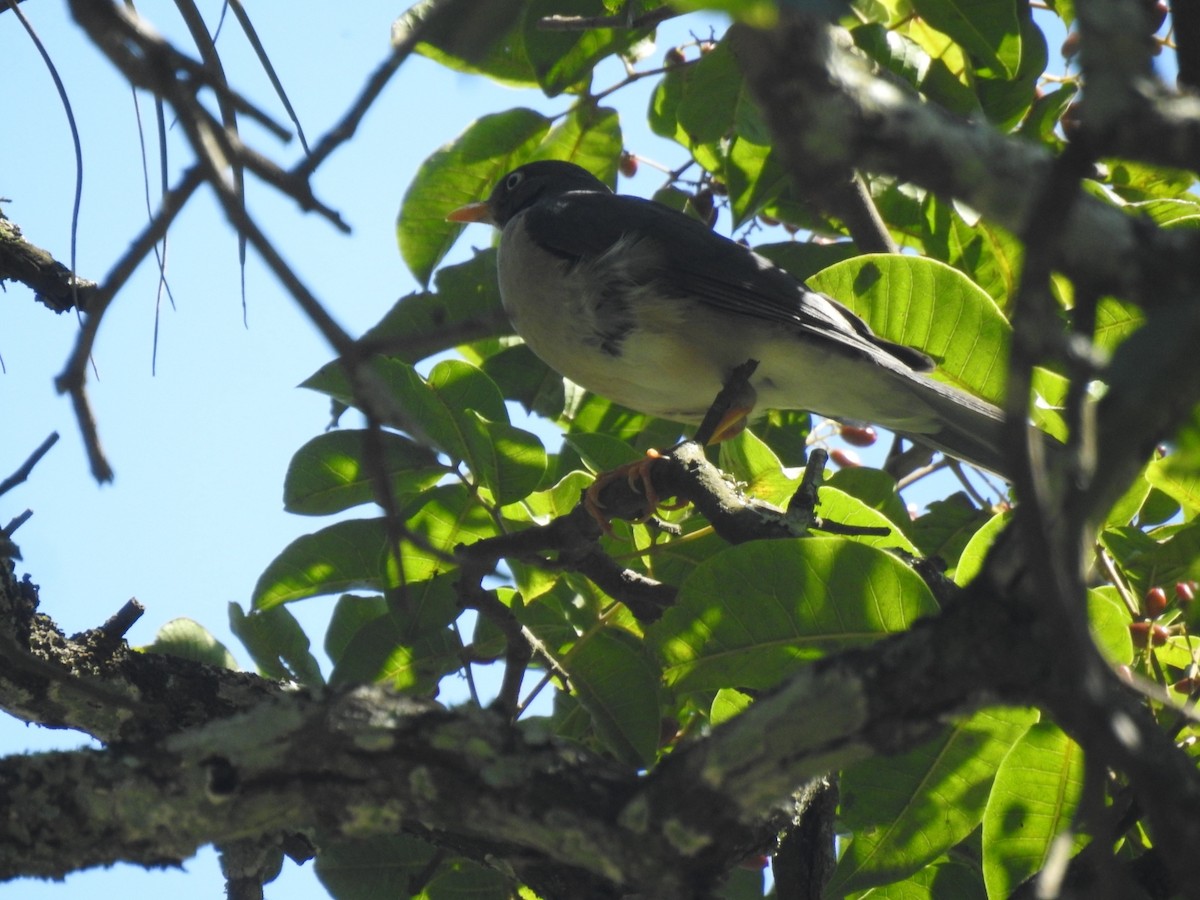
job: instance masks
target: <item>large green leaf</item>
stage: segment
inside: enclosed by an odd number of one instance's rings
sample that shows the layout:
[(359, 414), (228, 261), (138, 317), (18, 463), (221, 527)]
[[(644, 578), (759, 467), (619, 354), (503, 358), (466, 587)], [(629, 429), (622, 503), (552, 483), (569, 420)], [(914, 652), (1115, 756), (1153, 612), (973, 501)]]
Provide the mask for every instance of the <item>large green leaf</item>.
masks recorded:
[(688, 692), (726, 687), (765, 688), (777, 683), (799, 664), (838, 649), (859, 645), (908, 628), (918, 617), (936, 612), (936, 602), (921, 579), (892, 555), (868, 546), (843, 539), (825, 537), (750, 543), (732, 547), (701, 563), (681, 585), (677, 604), (646, 633), (664, 660), (666, 681)]
[(1146, 469), (1146, 479), (1151, 485), (1173, 499), (1193, 516), (1200, 508), (1200, 448), (1184, 447), (1152, 462)]
[(967, 837), (983, 819), (990, 786), (1005, 755), (1036, 718), (1035, 712), (1015, 709), (983, 710), (949, 728), (938, 738), (900, 756), (875, 758), (852, 766), (841, 775), (840, 825), (854, 834), (836, 868), (826, 891), (831, 896), (895, 881), (915, 873)]
[(882, 549), (897, 549), (913, 555), (919, 555), (918, 549), (903, 532), (898, 525), (883, 513), (864, 502), (834, 487), (827, 485), (820, 489), (817, 510), (822, 519), (834, 524), (863, 528), (888, 528), (888, 533), (884, 535), (862, 535), (850, 537), (851, 540)]
[(384, 557), (388, 546), (384, 519), (351, 519), (339, 522), (311, 534), (301, 536), (286, 547), (268, 566), (259, 579), (252, 593), (253, 608), (260, 610), (268, 610), (280, 604), (318, 595), (336, 593), (362, 588), (381, 590), (384, 586)]
[(505, 422), (488, 421), (477, 415), (478, 432), (472, 442), (472, 454), (468, 461), (474, 471), (499, 505), (505, 505), (523, 499), (539, 485), (547, 467), (547, 456), (541, 441), (536, 435)]
[(950, 857), (942, 857), (926, 866), (906, 880), (868, 889), (861, 893), (849, 895), (849, 900), (986, 900), (986, 894), (981, 875), (976, 867), (965, 861)]
[[(373, 366), (397, 402), (423, 431), (422, 438), (459, 462), (463, 462), (501, 505), (521, 499), (538, 485), (546, 468), (546, 454), (538, 437), (509, 424), (503, 396), (494, 382), (481, 370), (461, 360), (444, 360), (436, 365), (425, 380), (409, 365), (393, 357), (373, 361)], [(323, 392), (349, 404), (356, 403), (342, 367), (330, 363), (302, 385)]]
[(372, 436), (367, 430), (338, 430), (319, 435), (308, 442), (295, 453), (289, 466), (284, 485), (284, 507), (290, 512), (306, 515), (327, 515), (375, 500), (375, 492), (379, 478), (389, 485), (398, 504), (404, 505), (419, 493), (435, 484), (448, 471), (432, 451), (403, 436), (381, 431)]
[(1006, 897), (1029, 876), (1041, 869), (1048, 858), (1053, 840), (1071, 825), (1084, 779), (1083, 751), (1056, 726), (1043, 721), (1029, 729), (1000, 765), (983, 818), (983, 867), (989, 897)]
[(325, 683), (317, 661), (310, 651), (309, 639), (300, 624), (284, 606), (278, 606), (268, 611), (256, 610), (247, 615), (238, 603), (229, 603), (229, 628), (244, 644), (261, 672), (267, 677), (282, 680), (290, 679), (312, 687)]
[(982, 64), (1011, 78), (1016, 74), (1022, 58), (1022, 42), (1016, 2), (1010, 0), (913, 0), (913, 6), (919, 16), (935, 28), (952, 38)]
[[(460, 2), (455, 15), (443, 14), (433, 27), (427, 29), (417, 47), (417, 52), (453, 70), (486, 76), (502, 84), (517, 86), (534, 86), (537, 82), (534, 71), (525, 53), (522, 30), (514, 25), (519, 19), (524, 0), (494, 0), (486, 4)], [(429, 14), (439, 7), (446, 11), (446, 5), (438, 0), (422, 0), (402, 15), (392, 26), (393, 43), (405, 37), (412, 28), (429, 18)], [(467, 23), (463, 21), (463, 12), (470, 11)]]
[(377, 900), (381, 898), (411, 897), (414, 883), (424, 884), (425, 888), (419, 896), (423, 900), (503, 900), (512, 896), (509, 883), (503, 874), (455, 856), (447, 856), (444, 852), (421, 840), (403, 835), (387, 835), (359, 840), (335, 842), (318, 836), (321, 848), (315, 864), (316, 874), (331, 896), (340, 900)]
[(1009, 131), (1020, 123), (1035, 101), (1038, 83), (1048, 63), (1048, 53), (1045, 36), (1029, 15), (1020, 16), (1021, 50), (1019, 64), (1015, 73), (1003, 70), (979, 68), (976, 89), (983, 109), (990, 121), (1003, 131)]
[(522, 22), (524, 47), (544, 92), (552, 97), (568, 90), (584, 92), (591, 81), (592, 70), (596, 63), (608, 56), (626, 51), (651, 33), (648, 29), (610, 28), (595, 27), (563, 30), (547, 29), (541, 26), (541, 19), (552, 16), (604, 17), (610, 12), (602, 0), (528, 0)]
[(938, 374), (943, 380), (993, 402), (1000, 402), (1004, 395), (1011, 328), (992, 299), (961, 272), (935, 260), (901, 255), (870, 254), (839, 263), (809, 279), (809, 285), (840, 300), (865, 319), (878, 334), (928, 353), (939, 362)]
[(619, 117), (615, 109), (584, 104), (573, 108), (547, 135), (535, 152), (536, 158), (570, 161), (587, 169), (611, 186), (615, 183), (618, 160), (623, 145)]
[(199, 623), (190, 618), (180, 617), (164, 623), (159, 629), (153, 642), (140, 648), (144, 652), (164, 654), (234, 670), (238, 669), (237, 662), (227, 648)]
[(528, 159), (550, 127), (550, 120), (533, 110), (517, 108), (478, 119), (456, 138), (426, 159), (418, 171), (403, 199), (397, 222), (397, 235), (402, 257), (418, 282), (426, 285), (433, 270), (461, 233), (463, 226), (446, 221), (446, 215), (462, 205), (486, 197), (500, 177)]
[(564, 661), (575, 693), (591, 716), (595, 730), (610, 751), (621, 760), (637, 767), (647, 767), (655, 758), (660, 734), (659, 675), (640, 642), (621, 629), (604, 628), (584, 636)]
[(921, 236), (924, 255), (944, 262), (961, 271), (986, 292), (1002, 310), (1007, 309), (1012, 300), (1017, 283), (1023, 251), (1019, 241), (1006, 231), (985, 220), (975, 217), (968, 221), (962, 208), (930, 194), (923, 201), (928, 230)]

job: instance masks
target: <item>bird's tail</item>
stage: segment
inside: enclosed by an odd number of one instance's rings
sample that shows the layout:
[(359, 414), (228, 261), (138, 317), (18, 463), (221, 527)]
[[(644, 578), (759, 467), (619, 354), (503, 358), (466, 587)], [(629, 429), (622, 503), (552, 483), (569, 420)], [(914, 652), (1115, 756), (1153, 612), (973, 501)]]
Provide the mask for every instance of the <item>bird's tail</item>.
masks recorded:
[[(939, 430), (909, 436), (949, 455), (987, 470), (1005, 478), (1011, 478), (1012, 461), (1004, 451), (1004, 414), (1000, 408), (953, 387), (923, 375), (915, 375), (911, 378), (919, 385), (918, 389), (923, 399), (933, 410), (939, 423)], [(1058, 444), (1047, 437), (1047, 444)]]

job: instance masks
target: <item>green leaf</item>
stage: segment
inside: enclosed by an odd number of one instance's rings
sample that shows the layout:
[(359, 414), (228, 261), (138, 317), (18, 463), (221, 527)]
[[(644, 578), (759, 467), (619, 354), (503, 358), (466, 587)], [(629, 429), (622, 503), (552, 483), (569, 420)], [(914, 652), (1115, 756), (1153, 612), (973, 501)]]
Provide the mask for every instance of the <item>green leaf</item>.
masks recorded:
[(982, 570), (987, 555), (996, 539), (1007, 526), (1012, 517), (1011, 511), (1007, 510), (996, 514), (973, 534), (963, 550), (954, 569), (953, 578), (957, 585), (964, 586), (970, 583)]
[(462, 231), (462, 225), (446, 221), (446, 215), (462, 205), (486, 197), (500, 177), (530, 158), (534, 149), (549, 129), (549, 119), (532, 110), (519, 108), (479, 118), (450, 143), (442, 147), (424, 161), (404, 197), (397, 222), (397, 234), (402, 258), (419, 283), (426, 285), (432, 272)]
[(824, 486), (832, 487), (856, 499), (881, 513), (892, 525), (906, 533), (912, 523), (909, 511), (898, 492), (895, 478), (882, 470), (865, 467), (840, 469), (827, 478)]
[(430, 877), (431, 871), (435, 873), (419, 897), (423, 900), (444, 900), (451, 897), (475, 900), (503, 900), (510, 896), (509, 885), (502, 874), (455, 856), (446, 857), (444, 852), (423, 841), (403, 835), (385, 835), (352, 841), (320, 840), (321, 851), (315, 862), (316, 874), (331, 896), (341, 900), (372, 900), (412, 896), (412, 885)]
[(721, 170), (728, 192), (735, 227), (741, 225), (763, 209), (767, 204), (776, 199), (790, 178), (770, 147), (756, 143), (736, 135), (731, 142)]
[(936, 374), (949, 383), (992, 402), (1000, 402), (1004, 395), (1011, 328), (992, 298), (960, 272), (935, 260), (898, 255), (870, 254), (839, 263), (809, 279), (809, 285), (838, 299), (867, 321), (877, 334), (926, 352), (940, 363)]
[(584, 167), (611, 186), (615, 183), (618, 162), (623, 145), (618, 113), (613, 108), (585, 105), (575, 107), (547, 135), (535, 153), (536, 158), (568, 161)]
[(925, 255), (949, 264), (965, 274), (988, 294), (1003, 311), (1007, 308), (1013, 298), (1023, 253), (1020, 243), (1009, 232), (982, 219), (967, 222), (961, 208), (928, 194), (923, 201), (927, 232), (922, 236)]
[(1017, 4), (1010, 0), (972, 0), (968, 3), (961, 0), (913, 0), (913, 6), (919, 16), (935, 28), (949, 36), (984, 65), (1011, 78), (1017, 73), (1022, 54), (1021, 31), (1017, 13)]
[(481, 362), (482, 369), (498, 386), (505, 398), (519, 402), (527, 411), (537, 413), (551, 420), (557, 419), (563, 412), (565, 401), (564, 383), (562, 377), (543, 362), (523, 342), (509, 346), (489, 356)]
[(1146, 480), (1154, 487), (1173, 499), (1192, 516), (1200, 509), (1200, 448), (1183, 448), (1150, 463), (1146, 470)]
[(505, 422), (490, 422), (478, 416), (480, 440), (473, 442), (472, 454), (468, 462), (499, 505), (505, 505), (524, 498), (539, 486), (547, 467), (547, 455), (539, 437)]
[[(375, 370), (392, 391), (397, 402), (424, 431), (423, 437), (457, 461), (464, 462), (501, 504), (521, 499), (539, 483), (546, 466), (545, 452), (536, 436), (508, 424), (504, 399), (499, 389), (483, 371), (461, 360), (444, 360), (436, 365), (426, 381), (408, 364), (396, 359), (385, 358), (374, 361)], [(304, 386), (328, 393), (347, 403), (354, 403), (343, 369), (335, 365), (325, 367), (305, 382)]]
[(1030, 109), (1036, 97), (1037, 84), (1047, 65), (1048, 53), (1045, 38), (1041, 30), (1027, 14), (1020, 17), (1021, 44), (1019, 65), (1016, 72), (979, 70), (976, 88), (983, 109), (990, 121), (1003, 131), (1007, 132), (1018, 125)]
[(648, 766), (656, 756), (660, 732), (659, 691), (659, 673), (651, 663), (641, 643), (622, 629), (606, 627), (582, 637), (564, 661), (575, 695), (591, 716), (594, 728), (608, 749), (623, 762), (641, 768)]
[(341, 660), (353, 636), (367, 623), (388, 614), (388, 605), (384, 597), (377, 595), (366, 596), (351, 594), (343, 594), (338, 600), (333, 612), (325, 635), (324, 646), (326, 653), (335, 665)]
[[(290, 512), (306, 515), (326, 515), (374, 501), (377, 480), (381, 478), (389, 485), (397, 502), (403, 506), (424, 490), (430, 487), (446, 474), (446, 467), (438, 462), (435, 453), (405, 437), (381, 430), (372, 437), (367, 430), (338, 430), (319, 435), (308, 442), (292, 457), (284, 483), (284, 508)], [(379, 468), (378, 473), (371, 471), (372, 462)], [(368, 450), (374, 441), (374, 451)]]
[(160, 627), (153, 642), (140, 648), (144, 652), (169, 655), (228, 669), (235, 670), (239, 668), (235, 659), (225, 646), (201, 625), (190, 618), (182, 617), (168, 621)]
[(984, 815), (988, 792), (1003, 758), (1036, 719), (1036, 711), (1013, 709), (983, 710), (947, 729), (940, 737), (900, 756), (875, 758), (855, 765), (842, 774), (840, 826), (854, 833), (826, 889), (829, 896), (841, 896), (850, 891), (885, 884), (911, 875), (962, 841), (977, 827)]
[(982, 878), (977, 868), (966, 862), (943, 856), (926, 866), (906, 880), (870, 889), (860, 894), (850, 895), (855, 900), (988, 900)]
[(1129, 627), (1130, 613), (1113, 586), (1106, 585), (1088, 591), (1087, 597), (1089, 626), (1093, 639), (1105, 658), (1114, 665), (1128, 664), (1133, 660), (1134, 654)]
[[(461, 12), (465, 7), (459, 6), (460, 15), (452, 17), (445, 14), (435, 28), (427, 29), (417, 47), (417, 52), (455, 71), (483, 75), (502, 84), (521, 87), (537, 85), (536, 77), (525, 53), (521, 29), (511, 25), (519, 16), (524, 0), (502, 0), (485, 4), (473, 4), (471, 11), (471, 40), (464, 41)], [(415, 26), (428, 18), (428, 14), (439, 5), (435, 0), (423, 0), (403, 14), (392, 26), (393, 43), (402, 38)], [(485, 32), (489, 39), (481, 41), (473, 39)], [(486, 46), (481, 51), (478, 43)]]
[(918, 549), (895, 523), (882, 512), (838, 489), (827, 484), (820, 489), (817, 511), (824, 520), (841, 525), (863, 528), (888, 528), (890, 533), (881, 536), (869, 535), (852, 536), (847, 539), (882, 549), (897, 549), (913, 555), (919, 555)]
[(1126, 338), (1145, 324), (1145, 316), (1141, 309), (1135, 305), (1112, 297), (1103, 297), (1097, 305), (1096, 312), (1095, 334), (1094, 338), (1097, 348), (1111, 354)]
[(592, 70), (596, 63), (608, 56), (624, 52), (643, 39), (651, 32), (646, 29), (627, 29), (595, 28), (564, 30), (545, 29), (540, 26), (540, 20), (549, 16), (566, 16), (599, 17), (609, 13), (601, 0), (531, 0), (527, 4), (522, 23), (524, 47), (546, 96), (554, 97), (565, 91), (585, 92), (591, 80)]
[(298, 622), (285, 607), (278, 606), (268, 611), (252, 611), (247, 615), (238, 603), (229, 603), (229, 619), (231, 631), (240, 639), (249, 652), (260, 672), (266, 677), (281, 680), (293, 680), (311, 687), (325, 684), (319, 664), (310, 651), (309, 639)]
[(1006, 897), (1029, 876), (1043, 868), (1056, 835), (1070, 827), (1082, 788), (1084, 769), (1082, 750), (1058, 728), (1049, 722), (1040, 722), (1029, 729), (1000, 765), (983, 820), (983, 869), (989, 897)]
[(461, 668), (461, 649), (453, 632), (445, 629), (405, 643), (402, 631), (390, 617), (384, 617), (365, 626), (353, 636), (330, 676), (330, 685), (341, 685), (365, 683), (385, 683), (395, 690), (421, 695), (434, 695), (441, 679), (447, 674)]
[(749, 695), (733, 689), (720, 689), (716, 694), (710, 708), (709, 721), (711, 725), (716, 726), (735, 717), (750, 707), (753, 701)]
[(909, 534), (925, 556), (939, 556), (950, 566), (955, 566), (971, 538), (992, 517), (989, 513), (974, 506), (963, 492), (958, 492), (943, 500), (929, 502), (927, 512), (914, 521), (907, 530)]
[(844, 539), (822, 537), (752, 543), (731, 547), (700, 564), (681, 585), (677, 604), (646, 633), (666, 664), (666, 682), (688, 692), (726, 687), (765, 688), (777, 683), (799, 664), (835, 650), (864, 644), (909, 627), (918, 617), (936, 612), (936, 602), (921, 579), (888, 553)]
[(739, 104), (748, 101), (743, 96), (745, 89), (741, 72), (727, 41), (722, 41), (685, 70), (682, 97), (677, 110), (678, 121), (694, 143), (707, 143), (718, 141), (732, 132)]
[(350, 520), (339, 522), (311, 534), (301, 536), (286, 547), (268, 566), (259, 579), (252, 594), (253, 608), (259, 610), (268, 610), (281, 604), (314, 596), (364, 588), (382, 590), (384, 586), (384, 560), (387, 550), (387, 538), (384, 518)]
[(732, 439), (722, 442), (719, 446), (719, 467), (737, 480), (746, 494), (783, 508), (794, 494), (799, 484), (799, 470), (785, 471), (780, 461), (771, 448), (749, 430), (744, 430)]

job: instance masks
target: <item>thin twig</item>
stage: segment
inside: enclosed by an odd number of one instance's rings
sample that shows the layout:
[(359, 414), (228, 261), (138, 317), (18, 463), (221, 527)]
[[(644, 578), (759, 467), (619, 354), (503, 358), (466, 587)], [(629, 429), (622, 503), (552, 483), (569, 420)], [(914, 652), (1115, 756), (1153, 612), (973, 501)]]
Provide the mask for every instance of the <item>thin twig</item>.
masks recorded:
[[(54, 83), (65, 113), (72, 139), (76, 166), (76, 174), (72, 213), (70, 239), (70, 269), (73, 276), (77, 268), (77, 244), (79, 216), (82, 198), (83, 163), (80, 137), (71, 105), (63, 83), (48, 52), (30, 23), (14, 0), (8, 0), (9, 7), (25, 29), (42, 58)], [(72, 302), (79, 316), (78, 283), (71, 277)]]
[(111, 481), (114, 475), (100, 447), (96, 425), (84, 389), (86, 364), (105, 312), (118, 291), (165, 232), (174, 218), (203, 181), (200, 167), (192, 167), (185, 174), (179, 185), (165, 196), (159, 214), (147, 226), (113, 268), (95, 294), (83, 326), (78, 335), (74, 349), (63, 372), (55, 379), (58, 391), (69, 395), (80, 427), (93, 475), (101, 484)]
[(36, 465), (58, 440), (60, 435), (53, 431), (12, 475), (0, 482), (0, 495), (4, 494), (27, 479)]
[(318, 142), (310, 154), (298, 163), (292, 172), (298, 177), (307, 178), (343, 143), (353, 136), (362, 120), (391, 78), (420, 42), (430, 22), (449, 5), (447, 0), (439, 0), (427, 12), (425, 18), (408, 31), (400, 41), (394, 43), (391, 52), (370, 76), (356, 99), (343, 116)]
[(228, 8), (233, 12), (256, 55), (276, 94), (294, 126), (302, 148), (307, 155), (310, 151), (308, 144), (300, 121), (260, 39), (240, 0), (226, 0)]

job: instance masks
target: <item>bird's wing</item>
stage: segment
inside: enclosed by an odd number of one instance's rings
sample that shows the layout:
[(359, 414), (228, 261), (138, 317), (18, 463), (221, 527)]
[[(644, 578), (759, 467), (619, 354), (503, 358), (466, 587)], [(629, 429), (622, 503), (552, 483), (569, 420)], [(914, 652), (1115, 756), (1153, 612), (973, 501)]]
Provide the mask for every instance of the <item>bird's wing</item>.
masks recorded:
[(572, 192), (532, 208), (525, 214), (525, 226), (531, 237), (560, 257), (577, 261), (599, 259), (620, 244), (628, 245), (631, 235), (639, 235), (636, 269), (622, 271), (622, 278), (653, 285), (665, 293), (697, 301), (728, 312), (794, 328), (872, 357), (881, 351), (914, 371), (928, 371), (934, 367), (932, 360), (920, 351), (879, 338), (862, 319), (833, 299), (813, 291), (768, 260), (715, 233), (700, 222), (660, 204), (638, 198), (594, 192)]

